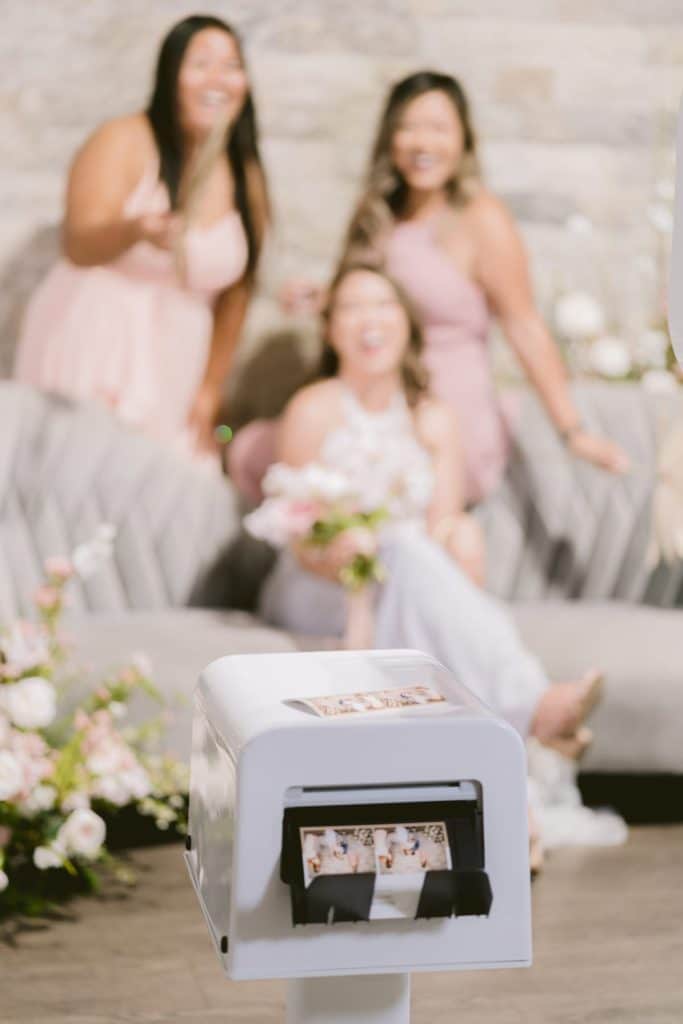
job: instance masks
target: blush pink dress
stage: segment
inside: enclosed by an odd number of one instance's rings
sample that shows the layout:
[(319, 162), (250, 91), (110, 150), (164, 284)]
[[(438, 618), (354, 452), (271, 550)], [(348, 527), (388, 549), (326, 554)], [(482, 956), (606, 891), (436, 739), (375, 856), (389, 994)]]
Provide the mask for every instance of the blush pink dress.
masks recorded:
[(458, 415), (464, 457), (466, 496), (468, 504), (479, 502), (494, 489), (504, 472), (509, 450), (509, 433), (498, 401), (491, 363), (489, 340), (490, 318), (486, 299), (482, 290), (459, 270), (436, 238), (437, 222), (434, 218), (399, 222), (389, 238), (386, 260), (386, 270), (402, 286), (414, 305), (423, 326), (425, 344), (423, 359), (429, 372), (431, 393), (450, 404)]
[[(247, 261), (247, 240), (238, 211), (231, 211), (208, 227), (189, 228), (185, 242), (185, 280), (180, 281), (173, 254), (141, 240), (113, 261), (99, 266), (80, 267), (63, 258), (53, 267), (34, 294), (26, 312), (15, 363), (15, 378), (43, 390), (53, 391), (76, 399), (97, 400), (109, 405), (124, 421), (191, 454), (195, 445), (185, 426), (190, 406), (203, 377), (210, 345), (214, 302), (220, 292), (243, 276)], [(123, 213), (129, 218), (170, 209), (167, 190), (159, 179), (157, 167), (150, 167), (128, 198)]]

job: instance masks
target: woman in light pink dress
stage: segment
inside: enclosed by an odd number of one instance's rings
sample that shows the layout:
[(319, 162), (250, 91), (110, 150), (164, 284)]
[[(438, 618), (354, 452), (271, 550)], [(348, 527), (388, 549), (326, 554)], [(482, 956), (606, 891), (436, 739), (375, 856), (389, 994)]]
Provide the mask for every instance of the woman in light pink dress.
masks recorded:
[[(151, 103), (145, 112), (119, 118), (100, 126), (77, 154), (70, 173), (63, 236), (64, 255), (38, 289), (28, 307), (16, 357), (15, 376), (23, 382), (72, 397), (102, 401), (128, 423), (188, 452), (205, 452), (212, 447), (214, 421), (249, 298), (268, 213), (266, 185), (258, 149), (255, 117), (239, 40), (229, 25), (213, 17), (189, 17), (172, 28), (161, 46)], [(193, 163), (217, 122), (225, 126), (225, 145), (217, 150), (190, 212), (181, 213), (182, 198), (195, 169)]]
[[(459, 84), (449, 75), (422, 71), (399, 82), (391, 91), (380, 120), (365, 189), (347, 232), (341, 264), (362, 260), (384, 268), (403, 286), (425, 326), (425, 358), (432, 392), (449, 403), (458, 415), (464, 450), (467, 505), (477, 504), (495, 488), (504, 470), (508, 453), (508, 434), (496, 392), (489, 347), (490, 316), (495, 315), (567, 447), (576, 456), (612, 472), (624, 472), (629, 465), (626, 456), (614, 443), (593, 433), (583, 422), (572, 398), (561, 356), (535, 305), (531, 291), (527, 259), (517, 228), (505, 206), (480, 181), (475, 140), (467, 100)], [(266, 460), (264, 427), (254, 427), (251, 451), (248, 434), (237, 437), (230, 461), (235, 475), (253, 489), (253, 467), (260, 468)], [(282, 292), (287, 308), (300, 312), (321, 306), (321, 290), (307, 282), (290, 281)]]

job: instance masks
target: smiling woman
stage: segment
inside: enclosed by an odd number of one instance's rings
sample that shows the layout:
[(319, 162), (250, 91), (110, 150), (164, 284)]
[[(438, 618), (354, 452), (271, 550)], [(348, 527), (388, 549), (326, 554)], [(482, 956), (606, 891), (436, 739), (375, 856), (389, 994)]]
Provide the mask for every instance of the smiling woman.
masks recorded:
[(240, 42), (234, 30), (218, 18), (194, 16), (179, 22), (167, 35), (160, 48), (152, 97), (146, 110), (115, 119), (99, 127), (77, 154), (70, 172), (63, 232), (63, 257), (39, 287), (28, 308), (16, 359), (15, 376), (29, 384), (78, 398), (101, 400), (128, 422), (194, 455), (211, 449), (213, 422), (246, 310), (268, 217), (267, 190), (258, 148), (255, 114)]
[(434, 394), (452, 406), (459, 420), (465, 463), (466, 502), (474, 505), (494, 489), (504, 470), (508, 447), (507, 431), (497, 398), (488, 345), (491, 313), (496, 316), (564, 441), (575, 455), (616, 473), (627, 469), (626, 456), (612, 443), (585, 430), (571, 396), (559, 352), (534, 304), (526, 255), (516, 225), (503, 203), (484, 186), (480, 177), (476, 139), (466, 93), (453, 76), (422, 70), (398, 82), (390, 91), (381, 118), (370, 161), (366, 187), (351, 222), (345, 242), (342, 263), (360, 258), (384, 267), (401, 283), (416, 307), (425, 327), (425, 360)]

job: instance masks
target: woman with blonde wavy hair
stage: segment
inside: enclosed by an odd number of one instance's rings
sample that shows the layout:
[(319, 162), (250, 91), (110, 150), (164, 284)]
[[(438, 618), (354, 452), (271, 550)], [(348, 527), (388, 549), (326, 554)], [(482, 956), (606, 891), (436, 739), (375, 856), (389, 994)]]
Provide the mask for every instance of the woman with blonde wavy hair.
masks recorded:
[[(466, 96), (460, 84), (449, 75), (423, 70), (404, 78), (391, 89), (383, 111), (371, 156), (365, 191), (352, 217), (343, 248), (342, 264), (360, 259), (385, 268), (405, 290), (422, 320), (425, 337), (425, 358), (432, 392), (453, 407), (459, 421), (465, 462), (465, 497), (468, 505), (476, 504), (494, 489), (505, 468), (509, 446), (508, 433), (497, 396), (489, 349), (491, 314), (495, 316), (566, 445), (574, 455), (612, 472), (625, 472), (629, 466), (625, 454), (611, 442), (586, 428), (573, 401), (561, 355), (534, 303), (526, 254), (516, 225), (503, 203), (481, 181), (475, 134)], [(291, 280), (283, 290), (283, 303), (296, 312), (320, 306), (324, 294), (308, 282)]]

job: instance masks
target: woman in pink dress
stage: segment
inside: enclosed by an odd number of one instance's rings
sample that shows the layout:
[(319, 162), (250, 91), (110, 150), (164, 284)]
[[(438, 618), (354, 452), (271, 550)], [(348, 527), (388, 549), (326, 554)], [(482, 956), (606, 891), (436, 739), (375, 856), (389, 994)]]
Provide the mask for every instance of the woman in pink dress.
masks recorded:
[[(574, 455), (612, 472), (625, 472), (629, 463), (624, 453), (612, 442), (595, 434), (584, 425), (573, 401), (561, 356), (533, 301), (526, 254), (514, 221), (501, 201), (481, 184), (473, 126), (464, 92), (452, 76), (426, 71), (409, 76), (392, 88), (380, 120), (364, 193), (353, 216), (344, 245), (341, 265), (361, 261), (383, 267), (401, 284), (412, 301), (424, 327), (426, 363), (432, 392), (455, 408), (459, 420), (465, 459), (465, 493), (467, 505), (477, 504), (495, 488), (505, 468), (508, 451), (508, 434), (497, 396), (489, 349), (490, 318), (495, 315), (563, 440)], [(268, 458), (266, 429), (260, 424), (242, 438), (238, 435), (230, 460), (235, 476), (254, 492), (253, 480)], [(322, 305), (322, 291), (309, 283), (292, 281), (282, 291), (286, 307), (299, 312)]]
[[(76, 398), (101, 400), (129, 423), (191, 453), (209, 450), (213, 443), (213, 425), (246, 310), (268, 215), (266, 182), (259, 155), (255, 116), (240, 44), (235, 32), (218, 18), (194, 16), (177, 23), (161, 45), (151, 101), (145, 111), (115, 119), (98, 128), (77, 154), (70, 171), (63, 235), (63, 257), (43, 281), (29, 304), (16, 357), (15, 376), (26, 383)], [(219, 142), (190, 210), (181, 210), (199, 156), (206, 158), (206, 141), (217, 124), (225, 127), (225, 146)]]

